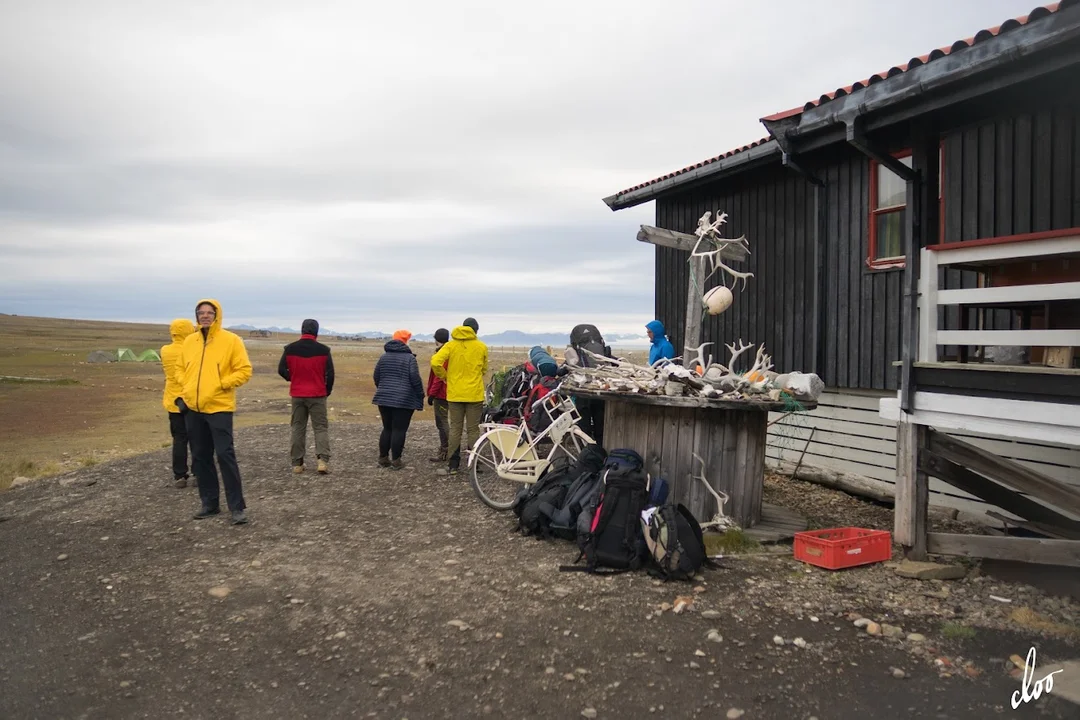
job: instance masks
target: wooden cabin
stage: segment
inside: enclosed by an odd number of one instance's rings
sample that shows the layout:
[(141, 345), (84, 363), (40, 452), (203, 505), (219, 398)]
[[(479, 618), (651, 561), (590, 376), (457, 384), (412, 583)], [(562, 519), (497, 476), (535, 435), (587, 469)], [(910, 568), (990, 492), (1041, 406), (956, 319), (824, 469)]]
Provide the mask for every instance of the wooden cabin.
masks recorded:
[[(990, 523), (1039, 525), (1019, 513), (1015, 495), (1053, 513), (1053, 525), (1080, 521), (1080, 441), (1080, 258), (1080, 3), (1073, 0), (1047, 6), (762, 120), (768, 137), (604, 198), (612, 211), (654, 201), (656, 228), (690, 234), (705, 211), (728, 213), (727, 235), (747, 235), (752, 255), (738, 268), (755, 274), (727, 312), (704, 320), (700, 341), (765, 343), (778, 370), (816, 372), (828, 387), (816, 411), (774, 418), (767, 455), (770, 464), (821, 471), (907, 502), (906, 475), (925, 471), (929, 501), (978, 514)], [(1008, 497), (956, 479), (956, 473), (910, 462), (912, 427), (924, 441), (926, 428), (1029, 472)], [(688, 254), (683, 248), (656, 245), (655, 309), (679, 349), (687, 316)], [(1036, 477), (1053, 482), (1054, 492), (1040, 492)]]

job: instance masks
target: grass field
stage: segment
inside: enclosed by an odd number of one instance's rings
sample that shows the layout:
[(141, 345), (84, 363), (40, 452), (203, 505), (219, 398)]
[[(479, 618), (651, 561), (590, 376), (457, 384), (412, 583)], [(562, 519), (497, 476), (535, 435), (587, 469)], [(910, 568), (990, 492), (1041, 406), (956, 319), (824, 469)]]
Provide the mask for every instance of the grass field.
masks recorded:
[[(90, 351), (130, 348), (137, 354), (149, 348), (158, 349), (169, 342), (167, 325), (159, 325), (26, 317), (0, 314), (0, 435), (0, 490), (6, 489), (15, 477), (40, 477), (170, 445), (166, 413), (161, 403), (164, 378), (160, 364), (131, 362), (92, 364), (85, 362)], [(298, 338), (294, 334), (252, 338), (241, 332), (255, 370), (252, 380), (238, 391), (237, 426), (289, 423), (288, 385), (275, 371), (284, 345)], [(333, 348), (337, 380), (330, 404), (331, 423), (365, 423), (378, 421), (377, 409), (370, 402), (374, 391), (371, 373), (382, 351), (382, 343), (321, 339)], [(497, 369), (523, 362), (528, 356), (521, 350), (491, 349), (491, 367)], [(413, 343), (425, 384), (427, 364), (434, 350), (433, 343)], [(420, 421), (431, 421), (430, 409), (425, 409)]]

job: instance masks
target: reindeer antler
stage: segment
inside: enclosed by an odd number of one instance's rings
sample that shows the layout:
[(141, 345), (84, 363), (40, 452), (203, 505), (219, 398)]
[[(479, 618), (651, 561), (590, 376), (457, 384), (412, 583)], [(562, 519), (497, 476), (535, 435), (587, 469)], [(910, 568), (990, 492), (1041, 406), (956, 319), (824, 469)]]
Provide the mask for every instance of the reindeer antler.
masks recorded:
[[(691, 253), (691, 257), (705, 257), (711, 268), (704, 280), (708, 280), (718, 269), (722, 270), (733, 278), (736, 282), (742, 278), (744, 290), (748, 278), (753, 277), (753, 273), (741, 272), (728, 267), (720, 258), (721, 252), (730, 245), (737, 244), (741, 245), (749, 251), (745, 235), (735, 239), (727, 239), (719, 236), (719, 227), (726, 222), (727, 213), (718, 213), (716, 222), (708, 223), (712, 212), (708, 211), (698, 220), (698, 227), (694, 234), (699, 238)], [(714, 249), (710, 251), (699, 252), (702, 242), (706, 242)]]

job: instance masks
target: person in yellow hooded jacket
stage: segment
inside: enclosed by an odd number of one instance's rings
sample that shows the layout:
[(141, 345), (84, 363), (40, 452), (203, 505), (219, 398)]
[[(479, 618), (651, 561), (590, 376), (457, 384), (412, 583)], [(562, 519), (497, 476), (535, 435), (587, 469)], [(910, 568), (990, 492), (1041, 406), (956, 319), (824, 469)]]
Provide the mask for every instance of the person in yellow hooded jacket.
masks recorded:
[(183, 386), (182, 349), (184, 340), (196, 330), (194, 324), (186, 318), (173, 319), (170, 325), (171, 343), (162, 347), (160, 353), (165, 382), (163, 397), (163, 404), (168, 414), (172, 443), (172, 469), (175, 488), (187, 488), (189, 476), (188, 453), (188, 437), (185, 424), (185, 419), (175, 401), (182, 395)]
[(197, 480), (202, 506), (194, 519), (202, 519), (219, 514), (220, 486), (214, 459), (216, 455), (233, 524), (245, 524), (247, 519), (240, 474), (233, 441), (233, 417), (236, 407), (236, 389), (250, 380), (253, 370), (243, 340), (237, 335), (223, 328), (221, 306), (215, 299), (203, 299), (196, 304), (196, 320), (199, 329), (185, 339), (182, 349), (183, 376), (181, 398), (176, 402), (184, 415), (192, 452), (192, 468)]
[(456, 475), (460, 466), (460, 450), (462, 429), (466, 431), (468, 447), (472, 449), (479, 437), (479, 425), (482, 415), (485, 396), (484, 378), (488, 368), (488, 347), (477, 338), (478, 322), (470, 316), (451, 332), (451, 339), (436, 352), (429, 363), (436, 377), (446, 381), (446, 398), (448, 405), (449, 432), (447, 453), (448, 461), (447, 475)]

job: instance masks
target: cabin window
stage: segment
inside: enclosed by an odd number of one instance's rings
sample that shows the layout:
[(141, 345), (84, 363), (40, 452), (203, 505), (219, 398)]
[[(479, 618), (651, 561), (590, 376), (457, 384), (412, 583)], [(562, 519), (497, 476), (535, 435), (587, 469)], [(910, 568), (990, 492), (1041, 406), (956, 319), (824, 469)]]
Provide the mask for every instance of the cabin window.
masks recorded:
[[(870, 216), (868, 265), (875, 268), (904, 267), (907, 233), (906, 202), (906, 181), (876, 161), (871, 161), (870, 172)], [(910, 168), (912, 164), (911, 150), (906, 150), (893, 155), (898, 161)], [(939, 203), (943, 198), (944, 172), (943, 151), (939, 161), (941, 175), (939, 179)], [(939, 222), (943, 228), (944, 212), (939, 213)]]

